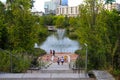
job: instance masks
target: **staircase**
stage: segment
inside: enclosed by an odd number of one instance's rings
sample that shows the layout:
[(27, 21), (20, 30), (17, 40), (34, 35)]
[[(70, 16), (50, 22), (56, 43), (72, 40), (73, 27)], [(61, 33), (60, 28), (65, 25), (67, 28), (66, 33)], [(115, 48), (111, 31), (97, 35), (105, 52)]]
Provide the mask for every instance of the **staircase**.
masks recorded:
[(86, 76), (84, 72), (78, 73), (73, 73), (73, 72), (69, 67), (68, 63), (64, 63), (62, 66), (61, 64), (59, 65), (56, 63), (52, 63), (49, 67), (38, 71), (34, 71), (33, 73), (19, 73), (5, 74), (0, 74), (0, 80), (96, 80), (94, 79), (89, 78), (89, 76)]

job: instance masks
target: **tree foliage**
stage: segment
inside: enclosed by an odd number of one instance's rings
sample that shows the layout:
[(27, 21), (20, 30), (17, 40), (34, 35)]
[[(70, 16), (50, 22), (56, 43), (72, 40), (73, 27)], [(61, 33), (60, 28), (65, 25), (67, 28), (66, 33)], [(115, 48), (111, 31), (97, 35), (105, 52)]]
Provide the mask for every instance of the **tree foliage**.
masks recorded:
[[(103, 7), (102, 5), (99, 1), (95, 0), (90, 0), (88, 1), (86, 0), (86, 3), (80, 6), (80, 18), (78, 22), (80, 24), (78, 29), (76, 31), (79, 38), (80, 43), (82, 44), (87, 43), (88, 45), (88, 65), (89, 69), (106, 69), (112, 71), (120, 68), (118, 68), (119, 62), (119, 55), (120, 57), (118, 50), (119, 52), (119, 46), (120, 40), (119, 42), (120, 29), (119, 25), (120, 19), (119, 13), (118, 13), (115, 11), (108, 11), (101, 8)], [(115, 56), (117, 55), (118, 57)]]
[[(8, 53), (6, 53), (6, 49), (11, 55), (15, 55), (13, 56), (12, 57), (12, 64), (13, 72), (24, 72), (30, 67), (30, 63), (32, 59), (31, 55), (32, 56), (38, 56), (43, 53), (45, 53), (45, 51), (42, 51), (38, 53), (40, 54), (36, 54), (34, 47), (34, 43), (39, 42), (39, 43), (42, 41), (39, 41), (39, 37), (41, 37), (41, 36), (45, 38), (45, 36), (43, 36), (47, 30), (43, 28), (44, 27), (39, 24), (39, 17), (35, 17), (37, 16), (31, 14), (30, 10), (31, 4), (31, 0), (7, 0), (7, 1), (6, 5), (0, 2), (0, 36), (0, 49), (4, 49), (3, 50), (0, 54), (0, 56), (2, 60), (0, 63), (1, 64), (0, 71), (10, 72), (10, 67), (11, 63), (10, 62), (10, 58)], [(7, 62), (8, 64), (5, 63)]]

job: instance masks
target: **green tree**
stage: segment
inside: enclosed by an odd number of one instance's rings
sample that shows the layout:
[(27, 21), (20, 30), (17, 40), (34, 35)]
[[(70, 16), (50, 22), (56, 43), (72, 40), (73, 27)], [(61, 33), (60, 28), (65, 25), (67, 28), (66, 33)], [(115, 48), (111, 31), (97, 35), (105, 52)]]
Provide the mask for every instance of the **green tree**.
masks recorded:
[[(93, 0), (88, 0), (90, 1), (86, 1), (87, 3), (83, 5), (80, 6), (80, 12), (83, 12), (80, 14), (80, 18), (79, 20), (80, 26), (76, 31), (79, 38), (80, 43), (82, 44), (87, 43), (88, 45), (88, 52), (89, 58), (88, 56), (89, 62), (88, 60), (89, 69), (107, 69), (112, 71), (116, 69), (118, 69), (119, 59), (118, 61), (119, 55), (119, 36), (117, 35), (120, 35), (119, 21), (120, 21), (119, 13), (118, 13), (115, 11), (109, 11), (102, 9), (102, 5), (96, 2), (93, 3), (97, 4), (92, 6), (93, 2), (90, 2)], [(98, 7), (99, 5), (100, 7), (99, 9)], [(94, 9), (92, 8), (96, 8)], [(97, 8), (97, 11), (96, 9)]]
[(0, 19), (0, 48), (4, 49), (7, 48), (8, 40), (8, 35), (6, 27), (5, 17), (4, 13), (5, 15), (5, 5), (4, 4), (0, 2), (0, 16), (1, 14)]
[(56, 20), (56, 27), (59, 28), (64, 28), (64, 17), (62, 16), (58, 16)]
[(103, 44), (104, 42), (102, 40), (103, 35), (105, 31), (105, 27), (98, 24), (98, 19), (99, 21), (98, 15), (99, 17), (99, 10), (100, 12), (102, 7), (103, 7), (100, 2), (99, 2), (96, 0), (90, 0), (88, 1), (86, 0), (86, 3), (85, 4), (80, 6), (80, 12), (83, 12), (81, 13), (80, 13), (80, 17), (79, 21), (80, 27), (76, 30), (77, 34), (79, 37), (80, 43), (82, 44), (87, 43), (88, 45), (88, 47), (89, 51), (88, 49), (89, 54), (88, 52), (89, 58), (88, 56), (89, 62), (88, 60), (89, 69), (102, 69), (106, 67), (106, 58), (105, 54), (106, 56), (104, 49), (105, 51), (105, 46)]
[[(42, 30), (45, 32), (40, 34), (45, 34), (46, 29), (45, 29), (39, 24), (39, 20), (36, 16), (31, 14), (30, 9), (30, 4), (31, 6), (30, 0), (23, 1), (19, 0), (7, 0), (7, 4), (6, 8), (1, 2), (0, 5), (0, 38), (0, 48), (4, 49), (6, 51), (3, 51), (0, 55), (0, 57), (2, 60), (0, 64), (1, 64), (0, 70), (2, 71), (9, 72), (10, 70), (10, 59), (7, 57), (10, 55), (7, 55), (6, 50), (9, 52), (11, 52), (12, 55), (14, 55), (12, 59), (13, 59), (13, 72), (25, 72), (28, 68), (30, 65), (31, 60), (30, 59), (31, 55), (34, 56), (36, 56), (34, 48), (34, 43), (37, 42), (38, 42), (39, 38), (37, 37), (41, 36), (39, 34)], [(45, 53), (44, 51), (41, 51), (37, 56), (42, 53), (44, 52)], [(7, 62), (9, 64), (5, 65), (3, 65)]]
[[(9, 41), (11, 50), (12, 49), (19, 49), (24, 51), (28, 51), (33, 49), (33, 46), (34, 44), (37, 40), (38, 26), (36, 22), (37, 22), (34, 16), (33, 17), (29, 10), (30, 4), (29, 0), (27, 1), (28, 0), (24, 1), (18, 0), (16, 1), (11, 2), (11, 4), (7, 7), (8, 9), (6, 12), (6, 22), (8, 22), (7, 25), (9, 27), (7, 27), (9, 35)], [(10, 15), (7, 15), (8, 14)]]

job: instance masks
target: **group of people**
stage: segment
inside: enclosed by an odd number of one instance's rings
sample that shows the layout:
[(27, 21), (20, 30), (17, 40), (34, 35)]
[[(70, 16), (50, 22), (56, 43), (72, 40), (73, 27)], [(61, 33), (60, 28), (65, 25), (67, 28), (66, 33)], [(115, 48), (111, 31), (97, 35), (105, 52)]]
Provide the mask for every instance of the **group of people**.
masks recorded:
[(50, 54), (53, 56), (55, 56), (55, 50), (50, 50)]
[(63, 66), (64, 60), (63, 55), (60, 59), (59, 56), (57, 62), (59, 66), (60, 62), (61, 62)]
[[(60, 62), (63, 66), (64, 60), (65, 62), (63, 55), (60, 59), (59, 56), (57, 60), (58, 65), (60, 65)], [(52, 56), (51, 60), (53, 61), (53, 60), (55, 56), (55, 50), (51, 50), (50, 48), (50, 55)]]

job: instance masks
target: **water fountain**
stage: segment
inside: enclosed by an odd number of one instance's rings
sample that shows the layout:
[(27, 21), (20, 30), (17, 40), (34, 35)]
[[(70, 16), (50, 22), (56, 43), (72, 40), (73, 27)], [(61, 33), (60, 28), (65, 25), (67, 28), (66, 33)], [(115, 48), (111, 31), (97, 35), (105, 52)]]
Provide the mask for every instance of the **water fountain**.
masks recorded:
[(55, 50), (57, 52), (69, 52), (74, 53), (76, 49), (77, 51), (80, 47), (78, 42), (74, 40), (72, 40), (67, 37), (65, 37), (65, 29), (58, 29), (56, 33), (57, 34), (53, 34), (47, 37), (46, 41), (39, 47), (45, 50), (45, 51), (49, 53), (50, 49), (53, 50)]

